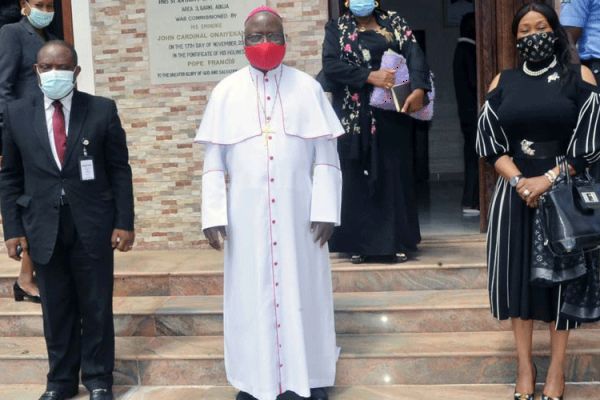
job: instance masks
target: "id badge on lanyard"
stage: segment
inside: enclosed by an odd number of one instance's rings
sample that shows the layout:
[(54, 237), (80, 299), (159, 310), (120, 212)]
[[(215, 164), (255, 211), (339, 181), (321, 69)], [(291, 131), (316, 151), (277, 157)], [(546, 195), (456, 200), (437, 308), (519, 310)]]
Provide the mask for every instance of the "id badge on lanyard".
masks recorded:
[(89, 140), (85, 139), (82, 141), (83, 147), (83, 155), (79, 159), (79, 165), (80, 177), (81, 181), (95, 181), (95, 176), (94, 161), (93, 157), (88, 155), (87, 148), (89, 144)]

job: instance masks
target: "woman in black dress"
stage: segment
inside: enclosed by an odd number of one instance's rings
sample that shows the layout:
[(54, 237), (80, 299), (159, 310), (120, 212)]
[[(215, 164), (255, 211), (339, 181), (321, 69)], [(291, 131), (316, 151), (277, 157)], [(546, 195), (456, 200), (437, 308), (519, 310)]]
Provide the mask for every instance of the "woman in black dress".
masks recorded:
[(518, 358), (518, 375), (514, 399), (533, 399), (537, 372), (532, 360), (532, 344), (533, 320), (548, 322), (552, 345), (552, 357), (545, 381), (543, 399), (561, 399), (564, 391), (564, 370), (569, 330), (578, 327), (580, 323), (600, 319), (599, 279), (597, 263), (587, 263), (588, 273), (579, 280), (553, 288), (539, 287), (530, 284), (530, 270), (536, 261), (532, 259), (534, 213), (540, 196), (550, 188), (560, 170), (558, 165), (567, 159), (571, 175), (582, 171), (597, 153), (600, 145), (594, 138), (598, 135), (599, 97), (593, 74), (585, 67), (572, 65), (570, 61), (568, 40), (553, 8), (542, 3), (534, 3), (524, 6), (515, 16), (513, 28), (522, 62), (519, 68), (503, 72), (494, 79), (479, 118), (477, 144), (477, 151), (493, 165), (500, 176), (490, 208), (488, 236), (488, 251), (489, 293), (492, 313), (498, 320), (511, 319), (516, 342)]
[[(22, 17), (20, 21), (2, 26), (0, 30), (0, 114), (6, 102), (40, 94), (37, 77), (33, 69), (39, 49), (48, 41), (57, 38), (47, 30), (54, 16), (54, 0), (19, 0)], [(25, 250), (22, 256), (21, 271), (13, 287), (15, 301), (21, 301), (25, 300), (40, 303), (39, 291), (34, 279), (34, 270), (33, 263)]]
[[(342, 226), (337, 228), (330, 242), (331, 252), (352, 253), (354, 263), (362, 262), (365, 256), (385, 256), (402, 261), (406, 259), (404, 252), (416, 250), (420, 235), (414, 184), (412, 142), (413, 120), (406, 114), (422, 108), (425, 94), (430, 88), (429, 68), (422, 52), (405, 20), (395, 13), (378, 8), (375, 1), (351, 0), (346, 3), (347, 11), (340, 17), (327, 23), (323, 51), (323, 71), (321, 82), (333, 95), (333, 105), (347, 133), (338, 142), (343, 177)], [(410, 75), (412, 92), (404, 105), (404, 113), (380, 110), (369, 106), (370, 95), (374, 87), (391, 88), (395, 82), (394, 70), (380, 69), (382, 56), (389, 48), (406, 57)]]

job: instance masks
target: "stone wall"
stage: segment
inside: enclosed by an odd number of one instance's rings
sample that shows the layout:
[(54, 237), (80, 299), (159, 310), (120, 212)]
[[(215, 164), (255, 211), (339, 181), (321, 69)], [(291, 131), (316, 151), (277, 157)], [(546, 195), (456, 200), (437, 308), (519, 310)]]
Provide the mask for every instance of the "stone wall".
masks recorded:
[[(209, 95), (216, 82), (203, 84), (151, 85), (150, 80), (145, 0), (90, 0), (90, 11), (96, 94), (112, 98), (117, 102), (124, 127), (127, 133), (131, 164), (133, 169), (136, 209), (137, 246), (145, 249), (190, 247), (203, 244), (203, 236), (200, 231), (200, 212), (202, 157), (202, 147), (191, 144)], [(284, 2), (268, 1), (268, 5), (277, 8), (283, 16), (289, 42), (286, 63), (315, 75), (320, 67), (320, 53), (324, 25), (327, 19), (327, 0), (298, 0)]]

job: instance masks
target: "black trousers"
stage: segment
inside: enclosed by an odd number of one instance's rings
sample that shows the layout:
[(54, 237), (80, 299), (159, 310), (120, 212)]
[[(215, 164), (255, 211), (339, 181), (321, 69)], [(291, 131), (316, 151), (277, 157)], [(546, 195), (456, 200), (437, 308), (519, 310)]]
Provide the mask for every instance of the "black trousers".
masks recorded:
[(114, 260), (109, 237), (101, 259), (93, 259), (88, 256), (78, 235), (69, 206), (61, 206), (59, 232), (53, 256), (46, 265), (34, 264), (41, 297), (45, 336), (49, 359), (49, 372), (47, 378), (47, 390), (53, 390), (65, 393), (72, 393), (78, 389), (80, 369), (83, 383), (89, 390), (100, 388), (112, 388), (115, 351), (113, 315), (112, 308)]
[(476, 146), (476, 142), (477, 128), (476, 121), (462, 122), (460, 124), (464, 139), (464, 186), (462, 202), (462, 206), (465, 207), (477, 209), (479, 208), (479, 157), (475, 150)]

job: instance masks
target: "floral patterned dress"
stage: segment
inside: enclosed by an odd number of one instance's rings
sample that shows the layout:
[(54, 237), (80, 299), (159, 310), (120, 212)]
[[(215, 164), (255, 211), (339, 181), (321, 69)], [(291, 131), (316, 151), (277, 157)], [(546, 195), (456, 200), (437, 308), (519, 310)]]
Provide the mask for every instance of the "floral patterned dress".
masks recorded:
[(377, 10), (375, 14), (381, 30), (358, 31), (354, 18), (349, 13), (327, 23), (323, 50), (323, 66), (324, 86), (333, 94), (333, 105), (347, 133), (338, 142), (343, 178), (342, 225), (337, 229), (330, 243), (331, 251), (373, 256), (392, 255), (398, 252), (415, 250), (420, 240), (420, 235), (415, 190), (413, 160), (413, 120), (404, 114), (369, 107), (369, 100), (373, 87), (366, 82), (370, 72), (379, 69), (384, 52), (391, 49), (406, 57), (410, 73), (412, 90), (419, 88), (430, 90), (429, 69), (424, 55), (406, 22), (395, 13)]

